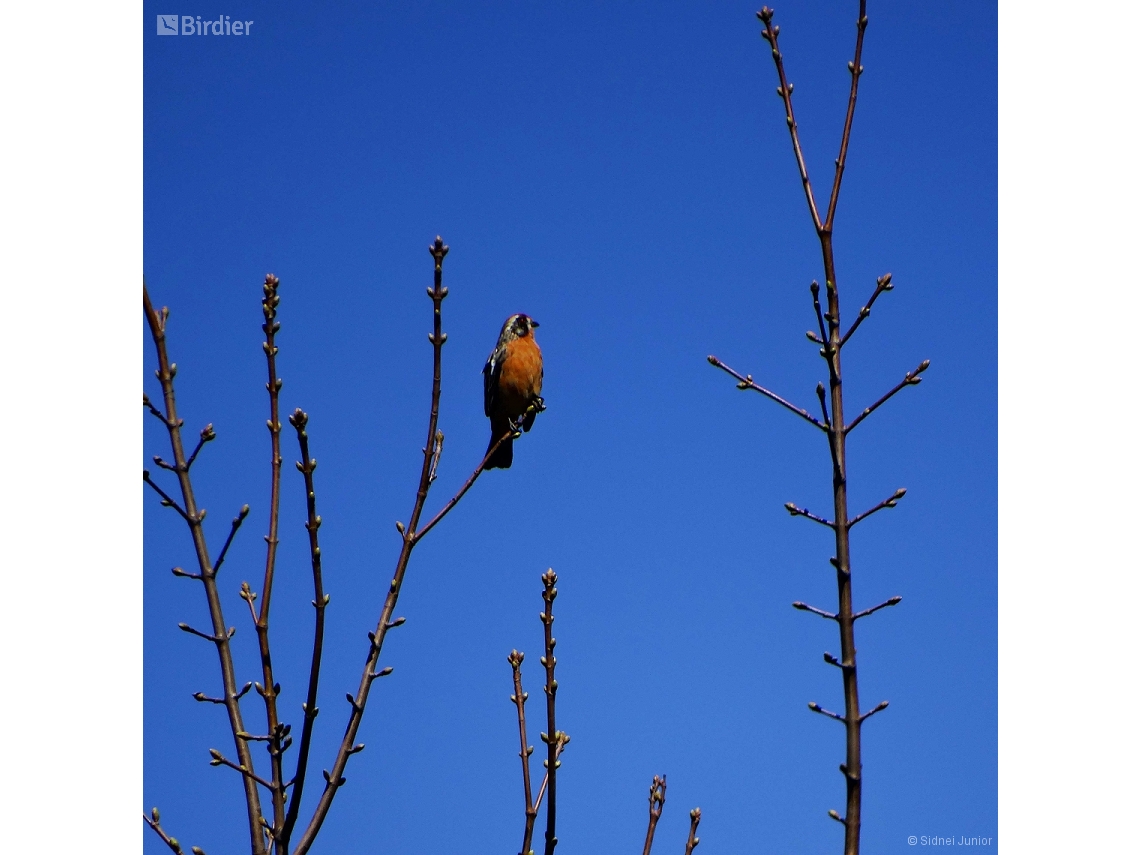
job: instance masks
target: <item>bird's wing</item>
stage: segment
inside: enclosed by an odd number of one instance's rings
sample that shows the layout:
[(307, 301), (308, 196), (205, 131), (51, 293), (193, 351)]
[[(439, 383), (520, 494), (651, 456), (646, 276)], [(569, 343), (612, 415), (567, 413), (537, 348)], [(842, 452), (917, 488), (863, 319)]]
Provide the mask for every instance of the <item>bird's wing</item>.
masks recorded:
[(502, 365), (502, 353), (500, 348), (496, 348), (489, 357), (483, 369), (484, 385), (484, 402), (485, 416), (490, 417), (494, 407), (494, 400)]

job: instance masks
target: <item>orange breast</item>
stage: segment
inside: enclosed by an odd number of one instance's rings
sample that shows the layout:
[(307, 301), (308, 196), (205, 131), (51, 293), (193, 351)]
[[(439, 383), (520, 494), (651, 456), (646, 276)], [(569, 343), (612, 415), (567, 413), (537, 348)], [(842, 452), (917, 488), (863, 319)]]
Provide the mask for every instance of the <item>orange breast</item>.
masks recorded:
[(543, 373), (541, 352), (532, 334), (523, 338), (517, 339), (509, 343), (500, 373), (498, 389), (498, 397), (507, 415), (514, 418), (522, 414), (533, 400), (541, 393)]

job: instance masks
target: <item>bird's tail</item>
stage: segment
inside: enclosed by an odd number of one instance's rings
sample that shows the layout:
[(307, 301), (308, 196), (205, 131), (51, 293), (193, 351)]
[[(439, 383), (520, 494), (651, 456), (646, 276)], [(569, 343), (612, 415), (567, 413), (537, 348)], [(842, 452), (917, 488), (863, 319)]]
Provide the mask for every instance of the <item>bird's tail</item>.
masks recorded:
[[(513, 438), (505, 438), (483, 467), (487, 470), (497, 468), (507, 469), (511, 467), (513, 460)], [(488, 453), (505, 431), (499, 432), (493, 432), (487, 449)]]

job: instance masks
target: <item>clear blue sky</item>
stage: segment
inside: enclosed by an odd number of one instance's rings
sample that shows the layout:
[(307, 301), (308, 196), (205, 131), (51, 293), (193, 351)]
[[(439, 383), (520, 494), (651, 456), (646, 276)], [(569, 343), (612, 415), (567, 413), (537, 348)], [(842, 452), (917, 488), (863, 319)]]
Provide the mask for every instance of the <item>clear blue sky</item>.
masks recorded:
[[(540, 572), (558, 571), (559, 725), (573, 736), (560, 773), (559, 852), (635, 851), (644, 837), (648, 783), (655, 772), (670, 778), (657, 847), (679, 850), (693, 805), (703, 807), (701, 854), (836, 851), (842, 830), (824, 812), (843, 808), (842, 728), (807, 711), (807, 701), (840, 707), (840, 680), (820, 655), (839, 646), (832, 625), (789, 608), (792, 600), (834, 605), (828, 532), (785, 514), (783, 502), (827, 508), (831, 468), (822, 435), (706, 364), (710, 352), (809, 408), (825, 367), (802, 333), (814, 324), (807, 284), (823, 276), (754, 4), (257, 4), (184, 8), (145, 3), (145, 272), (154, 301), (171, 307), (170, 346), (188, 433), (211, 421), (219, 434), (194, 471), (214, 550), (243, 502), (253, 509), (220, 577), (242, 682), (257, 678), (254, 636), (237, 589), (243, 579), (260, 588), (268, 496), (268, 446), (259, 300), (264, 273), (280, 275), (282, 408), (309, 411), (330, 609), (316, 747), (317, 771), (330, 763), (399, 547), (393, 521), (408, 518), (418, 472), (430, 386), (430, 240), (440, 233), (452, 249), (445, 262), (443, 464), (427, 510), (437, 508), (472, 470), (487, 442), (479, 371), (505, 316), (523, 310), (541, 321), (548, 410), (516, 448), (514, 468), (489, 473), (415, 553), (382, 664), (396, 667), (371, 698), (355, 756), (315, 852), (447, 851), (517, 852), (524, 818), (507, 652), (525, 650), (524, 679), (534, 701), (541, 696)], [(908, 834), (997, 835), (997, 4), (971, 8), (871, 0), (860, 99), (836, 229), (837, 276), (849, 320), (887, 270), (896, 282), (844, 354), (848, 404), (858, 410), (928, 357), (927, 382), (902, 394), (851, 436), (850, 490), (856, 511), (906, 486), (903, 504), (861, 525), (853, 535), (855, 599), (860, 608), (901, 593), (903, 604), (859, 624), (862, 703), (892, 702), (864, 728), (866, 851), (905, 852)], [(210, 645), (177, 631), (176, 623), (206, 624), (200, 587), (168, 572), (193, 560), (184, 525), (145, 496), (145, 808), (158, 804), (170, 833), (215, 855), (246, 845), (238, 776), (208, 765), (207, 747), (233, 752), (223, 712), (190, 700), (195, 690), (217, 695), (220, 679)], [(857, 2), (785, 2), (775, 6), (806, 156), (817, 187), (827, 187), (841, 131)], [(311, 593), (295, 439), (285, 426), (281, 548), (272, 630), (283, 708), (298, 729), (311, 640)], [(157, 13), (255, 19), (249, 37), (157, 37)], [(169, 454), (160, 424), (147, 420), (144, 457)], [(153, 396), (153, 348), (146, 342), (143, 380)], [(147, 854), (168, 851), (140, 822)], [(251, 727), (262, 708), (253, 695), (244, 706)]]

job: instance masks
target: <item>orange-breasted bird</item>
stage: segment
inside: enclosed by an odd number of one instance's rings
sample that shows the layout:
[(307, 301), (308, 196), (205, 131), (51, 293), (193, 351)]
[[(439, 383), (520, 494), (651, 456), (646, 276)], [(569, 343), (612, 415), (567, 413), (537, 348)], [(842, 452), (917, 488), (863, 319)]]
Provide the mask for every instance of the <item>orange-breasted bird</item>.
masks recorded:
[[(529, 431), (537, 413), (542, 407), (543, 364), (541, 351), (536, 342), (533, 330), (540, 325), (525, 314), (514, 314), (507, 319), (501, 330), (498, 341), (483, 369), (485, 414), (491, 421), (491, 437), (487, 451), (503, 436), (514, 431), (518, 421), (532, 404), (537, 404), (536, 409), (529, 412), (521, 425), (522, 430)], [(513, 460), (513, 439), (508, 437), (502, 443), (485, 465), (485, 469), (510, 468)]]

